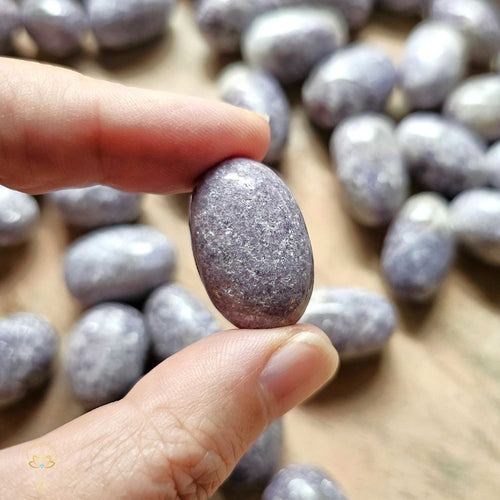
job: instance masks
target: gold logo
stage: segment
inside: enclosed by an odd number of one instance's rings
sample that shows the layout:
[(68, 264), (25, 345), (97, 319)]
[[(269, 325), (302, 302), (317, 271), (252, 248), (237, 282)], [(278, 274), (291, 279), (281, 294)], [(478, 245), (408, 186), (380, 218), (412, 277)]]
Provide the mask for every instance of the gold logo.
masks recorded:
[(55, 449), (48, 442), (35, 441), (30, 447), (23, 451), (27, 460), (28, 466), (33, 469), (43, 470), (52, 468), (56, 465), (57, 453)]
[(50, 455), (45, 456), (44, 454), (39, 454), (41, 455), (33, 455), (32, 460), (27, 464), (31, 467), (35, 469), (39, 468), (42, 469), (47, 469), (53, 467), (55, 464)]

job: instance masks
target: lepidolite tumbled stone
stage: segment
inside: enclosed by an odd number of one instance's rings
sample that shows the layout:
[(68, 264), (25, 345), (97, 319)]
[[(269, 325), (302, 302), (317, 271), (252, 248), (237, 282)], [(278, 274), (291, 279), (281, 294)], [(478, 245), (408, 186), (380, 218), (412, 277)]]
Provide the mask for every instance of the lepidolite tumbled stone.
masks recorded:
[(74, 393), (86, 409), (91, 409), (116, 400), (123, 396), (143, 376), (149, 344), (149, 339), (141, 313), (132, 307), (116, 303), (107, 303), (96, 306), (85, 313), (75, 326), (69, 336), (66, 365), (66, 370)]
[(194, 257), (202, 280), (213, 303), (226, 318), (239, 328), (272, 328), (296, 323), (302, 315), (312, 292), (314, 271), (312, 250), (307, 230), (300, 210), (291, 192), (280, 178), (269, 168), (257, 162), (247, 159), (239, 158), (225, 161), (209, 171), (202, 177), (193, 192), (190, 209), (190, 227)]
[(483, 188), (466, 191), (455, 198), (450, 205), (450, 215), (452, 227), (458, 240), (462, 244), (472, 253), (485, 262), (494, 265), (500, 265), (500, 190)]
[(381, 9), (390, 11), (400, 15), (409, 16), (422, 16), (426, 13), (426, 9), (428, 5), (431, 0), (378, 0), (378, 4)]
[(408, 200), (391, 226), (385, 239), (382, 254), (382, 267), (387, 281), (392, 288), (396, 296), (412, 301), (421, 302), (427, 301), (435, 295), (449, 271), (454, 257), (455, 240), (452, 229), (446, 200), (435, 193), (422, 193), (413, 196)]
[(396, 81), (396, 71), (388, 56), (376, 49), (366, 44), (356, 43), (338, 51), (318, 64), (304, 84), (302, 91), (302, 99), (310, 119), (319, 126), (328, 129), (334, 128), (341, 120), (349, 116), (365, 111), (383, 111)]
[(486, 144), (475, 134), (461, 125), (434, 113), (420, 113), (409, 114), (399, 125), (397, 131), (398, 142), (405, 161), (412, 175), (420, 186), (430, 190), (437, 191), (451, 198), (465, 189), (483, 186), (489, 181), (489, 174), (482, 159), (486, 151)]
[(336, 171), (342, 190), (344, 201), (350, 213), (359, 223), (369, 226), (377, 226), (387, 224), (399, 210), (408, 194), (408, 174), (399, 151), (394, 131), (394, 124), (390, 119), (382, 115), (372, 114), (363, 114), (348, 118), (339, 124), (332, 136), (330, 144), (331, 155), (336, 166)]
[(139, 299), (154, 288), (167, 282), (171, 278), (176, 259), (173, 245), (167, 237), (154, 228), (142, 225), (124, 225), (96, 230), (80, 238), (70, 246), (66, 253), (64, 268), (66, 283), (71, 294), (86, 306), (104, 301), (115, 300), (130, 300)]
[(320, 60), (346, 43), (347, 39), (347, 26), (344, 19), (337, 10), (321, 7), (297, 6), (274, 10), (261, 15), (250, 25), (243, 38), (242, 45), (242, 51), (246, 62), (253, 66), (261, 68), (272, 74), (280, 81), (287, 84), (303, 80), (314, 66)]
[(36, 315), (27, 313), (18, 313), (0, 320), (0, 406), (14, 403), (21, 399), (28, 391), (44, 383), (51, 375), (52, 362), (57, 350), (57, 335), (52, 326), (45, 320)]
[(12, 33), (21, 25), (21, 17), (17, 4), (12, 0), (0, 0), (0, 55), (8, 53), (12, 49), (11, 40)]
[(207, 336), (220, 331), (221, 327), (206, 307), (182, 286), (177, 284), (166, 284), (154, 291), (147, 301), (144, 310), (146, 325), (152, 341), (153, 352), (158, 360), (163, 360)]
[(261, 500), (347, 500), (347, 498), (337, 483), (323, 470), (315, 466), (304, 464), (294, 464), (281, 469), (273, 478), (264, 492)]
[(309, 304), (302, 318), (300, 323), (310, 323), (323, 330), (328, 336), (337, 350), (342, 361), (362, 358), (376, 353), (382, 350), (390, 338), (396, 326), (396, 315), (394, 307), (387, 299), (376, 293), (356, 288), (344, 288), (328, 287), (314, 290)]
[(500, 190), (500, 140), (492, 145), (485, 156), (484, 160), (485, 168), (489, 171), (490, 184), (497, 189)]
[(253, 498), (253, 495), (260, 494), (272, 477), (275, 472), (281, 458), (283, 447), (283, 425), (281, 419), (272, 423), (268, 428), (258, 439), (246, 454), (240, 460), (222, 488), (226, 498), (233, 499), (242, 499)]
[(56, 205), (67, 223), (73, 226), (86, 229), (91, 229), (103, 226), (133, 222), (139, 217), (141, 208), (142, 195), (135, 193), (128, 193), (105, 186), (94, 186), (84, 188), (66, 189), (53, 192), (48, 195), (49, 199)]
[(279, 162), (288, 140), (290, 121), (288, 101), (278, 81), (270, 74), (262, 70), (252, 68), (240, 63), (234, 63), (226, 68), (219, 77), (219, 87), (222, 100), (231, 104), (262, 114), (269, 116), (271, 133), (271, 140), (268, 152), (263, 162), (269, 164), (275, 164)]
[(22, 7), (22, 15), (24, 24), (28, 32), (42, 51), (55, 57), (62, 58), (67, 57), (80, 49), (80, 39), (89, 26), (87, 15), (81, 4), (76, 0), (23, 0)]
[(1, 186), (0, 187), (0, 247), (18, 244), (23, 242), (30, 236), (39, 217), (39, 210), (38, 205), (34, 197), (24, 193)]

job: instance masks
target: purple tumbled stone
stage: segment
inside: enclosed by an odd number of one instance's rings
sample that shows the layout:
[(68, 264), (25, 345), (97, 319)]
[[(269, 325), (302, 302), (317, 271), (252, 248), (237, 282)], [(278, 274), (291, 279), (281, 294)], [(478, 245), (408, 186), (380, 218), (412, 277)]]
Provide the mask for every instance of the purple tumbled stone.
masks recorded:
[(115, 303), (105, 303), (94, 307), (85, 313), (71, 331), (68, 342), (66, 365), (66, 370), (74, 393), (86, 409), (91, 409), (116, 400), (125, 395), (128, 391), (143, 375), (149, 346), (149, 340), (142, 314), (131, 306)]
[(245, 33), (242, 42), (242, 50), (245, 61), (250, 65), (261, 68), (274, 75), (277, 79), (286, 84), (297, 82), (303, 80), (320, 60), (346, 43), (348, 34), (346, 22), (342, 16), (337, 10), (321, 7), (297, 6), (270, 11), (260, 16), (253, 22)]
[(128, 193), (105, 186), (93, 186), (84, 188), (65, 189), (53, 192), (48, 195), (49, 199), (55, 204), (68, 224), (85, 229), (91, 229), (104, 226), (132, 222), (139, 217), (141, 208), (142, 194)]
[(450, 205), (450, 217), (452, 226), (458, 241), (466, 247), (473, 254), (485, 262), (494, 265), (500, 266), (500, 190), (482, 188), (466, 191), (457, 196)]
[(17, 4), (12, 0), (0, 0), (0, 55), (9, 53), (12, 47), (11, 42), (11, 37), (13, 33), (21, 24), (21, 16)]
[(334, 128), (341, 120), (351, 115), (366, 111), (383, 111), (396, 81), (396, 71), (389, 57), (377, 49), (362, 43), (356, 43), (338, 51), (318, 64), (303, 86), (302, 97), (306, 110), (311, 120), (319, 126), (328, 129)]
[(389, 11), (395, 13), (399, 15), (410, 16), (422, 16), (426, 13), (430, 0), (378, 0), (378, 4), (381, 9)]
[(206, 307), (182, 286), (177, 284), (166, 284), (154, 291), (146, 303), (144, 311), (146, 326), (151, 337), (153, 350), (157, 359), (162, 360), (176, 353), (201, 339), (221, 330), (221, 327)]
[(500, 190), (500, 140), (491, 146), (486, 155), (484, 159), (485, 167), (490, 174), (490, 184), (497, 189)]
[(132, 300), (141, 298), (150, 291), (170, 280), (175, 266), (176, 257), (173, 245), (167, 237), (154, 228), (142, 225), (122, 225), (96, 230), (80, 238), (69, 247), (66, 254), (64, 268), (66, 283), (72, 295), (85, 305), (90, 305), (100, 302), (112, 300)]
[(394, 131), (394, 123), (384, 115), (370, 114), (352, 116), (341, 122), (332, 136), (330, 144), (330, 152), (336, 166), (336, 171), (342, 190), (343, 197), (349, 211), (359, 223), (369, 226), (377, 226), (389, 223), (401, 207), (408, 194), (408, 174), (399, 151)]
[(347, 498), (337, 483), (323, 470), (315, 466), (304, 464), (294, 464), (286, 467), (277, 472), (263, 493), (262, 500), (347, 500)]
[(18, 313), (0, 320), (0, 407), (6, 405), (14, 403), (23, 398), (28, 391), (41, 385), (50, 377), (51, 373), (52, 362), (56, 353), (58, 341), (56, 332), (48, 322), (36, 315), (27, 313)]
[(356, 288), (345, 288), (327, 287), (314, 290), (309, 304), (300, 322), (314, 324), (326, 333), (339, 354), (342, 361), (362, 358), (377, 353), (382, 350), (390, 338), (396, 326), (396, 315), (394, 307), (387, 299), (376, 293)]
[(486, 151), (486, 145), (476, 134), (462, 126), (437, 114), (418, 112), (407, 116), (399, 125), (397, 129), (398, 142), (405, 161), (413, 177), (423, 188), (439, 192), (449, 197), (453, 196), (466, 189), (483, 186), (488, 182), (489, 174), (482, 159)]
[(418, 302), (424, 302), (431, 299), (436, 293), (447, 275), (453, 261), (455, 242), (450, 222), (448, 207), (445, 199), (435, 193), (422, 193), (410, 197), (392, 224), (385, 238), (382, 254), (382, 267), (387, 281), (397, 297)]
[(194, 257), (202, 280), (213, 303), (226, 318), (239, 328), (270, 328), (294, 324), (300, 319), (309, 300), (313, 285), (314, 270), (312, 250), (306, 226), (300, 210), (292, 194), (283, 181), (269, 167), (248, 159), (238, 158), (223, 162), (202, 176), (193, 193), (190, 208), (190, 226)]

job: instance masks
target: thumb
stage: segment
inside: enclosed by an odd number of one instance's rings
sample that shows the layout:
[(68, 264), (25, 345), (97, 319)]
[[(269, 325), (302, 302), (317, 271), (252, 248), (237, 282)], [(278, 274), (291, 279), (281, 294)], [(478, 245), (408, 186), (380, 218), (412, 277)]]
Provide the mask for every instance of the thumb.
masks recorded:
[(42, 492), (34, 491), (39, 480), (27, 465), (23, 453), (27, 445), (19, 445), (0, 453), (0, 483), (13, 497), (64, 498), (70, 487), (74, 498), (125, 498), (206, 499), (219, 487), (248, 448), (271, 422), (310, 396), (332, 377), (338, 364), (338, 358), (332, 344), (322, 332), (309, 325), (298, 325), (279, 329), (254, 331), (244, 330), (224, 332), (209, 337), (191, 346), (165, 361), (146, 376), (121, 401), (101, 407), (46, 435), (40, 441), (58, 451), (54, 466), (43, 471), (45, 487)]

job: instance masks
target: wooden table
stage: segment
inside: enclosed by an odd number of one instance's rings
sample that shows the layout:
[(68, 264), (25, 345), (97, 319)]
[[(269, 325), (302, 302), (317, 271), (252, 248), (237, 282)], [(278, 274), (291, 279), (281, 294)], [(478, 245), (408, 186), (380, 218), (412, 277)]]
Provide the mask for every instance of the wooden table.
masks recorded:
[[(314, 399), (286, 416), (286, 445), (284, 462), (301, 461), (317, 463), (333, 473), (353, 500), (430, 499), (495, 500), (500, 496), (500, 272), (461, 255), (435, 302), (429, 307), (416, 308), (401, 306), (399, 327), (384, 355), (377, 359), (343, 366), (335, 380)], [(330, 167), (326, 141), (311, 127), (300, 105), (299, 92), (290, 92), (293, 111), (291, 141), (281, 172), (302, 206), (314, 248), (317, 285), (361, 286), (387, 294), (378, 268), (383, 232), (359, 228), (345, 213), (340, 204), (338, 185)], [(165, 40), (134, 52), (99, 60), (88, 55), (76, 61), (75, 67), (87, 74), (132, 85), (210, 97), (215, 97), (214, 78), (221, 66), (197, 32), (189, 3), (184, 1), (174, 14), (172, 32)], [(47, 315), (64, 337), (79, 314), (79, 307), (66, 291), (61, 272), (61, 257), (71, 237), (54, 208), (42, 203), (42, 218), (32, 241), (24, 248), (0, 254), (0, 315), (26, 310)], [(46, 391), (13, 408), (0, 412), (0, 448), (32, 439), (78, 416), (82, 410), (73, 398), (59, 361), (53, 383)], [(193, 263), (187, 221), (187, 195), (175, 196), (147, 196), (142, 221), (157, 227), (174, 240), (181, 256), (177, 279), (209, 304)], [(396, 62), (401, 54), (402, 43), (413, 22), (379, 15), (360, 35), (388, 51)]]

